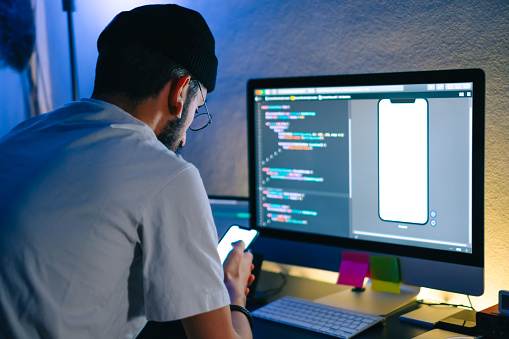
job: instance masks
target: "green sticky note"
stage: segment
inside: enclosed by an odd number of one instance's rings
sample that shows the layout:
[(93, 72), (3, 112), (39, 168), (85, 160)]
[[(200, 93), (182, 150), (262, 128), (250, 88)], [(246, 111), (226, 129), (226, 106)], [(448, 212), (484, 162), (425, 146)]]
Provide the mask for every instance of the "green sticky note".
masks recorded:
[(380, 256), (370, 256), (371, 282), (373, 291), (380, 291), (396, 293), (400, 293), (400, 282), (399, 263), (398, 258), (394, 257)]

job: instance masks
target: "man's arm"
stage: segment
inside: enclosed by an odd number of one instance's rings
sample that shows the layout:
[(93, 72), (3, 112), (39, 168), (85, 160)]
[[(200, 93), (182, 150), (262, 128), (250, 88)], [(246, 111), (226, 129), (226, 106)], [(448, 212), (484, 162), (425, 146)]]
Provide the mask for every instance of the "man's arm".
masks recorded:
[(244, 314), (237, 312), (231, 312), (229, 306), (226, 306), (219, 309), (200, 314), (183, 319), (182, 322), (188, 339), (205, 338), (216, 339), (225, 339), (252, 338), (252, 332), (248, 321)]
[[(243, 313), (236, 311), (230, 311), (229, 305), (221, 308), (182, 319), (182, 323), (184, 327), (187, 337), (191, 339), (200, 338), (223, 339), (252, 338), (252, 333), (248, 319)], [(253, 282), (254, 278), (251, 272), (253, 268), (252, 262), (253, 256), (248, 252), (244, 253), (245, 246), (243, 242), (234, 243), (234, 248), (230, 253), (224, 264), (224, 281), (230, 296), (231, 304), (237, 305), (245, 307), (246, 303), (246, 297), (249, 291), (248, 286)]]

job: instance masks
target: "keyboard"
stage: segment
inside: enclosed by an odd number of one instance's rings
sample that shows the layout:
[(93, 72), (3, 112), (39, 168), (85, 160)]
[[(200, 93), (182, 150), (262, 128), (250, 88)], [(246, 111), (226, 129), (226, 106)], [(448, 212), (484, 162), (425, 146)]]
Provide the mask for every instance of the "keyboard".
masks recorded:
[(383, 317), (366, 314), (347, 310), (325, 305), (293, 297), (283, 297), (252, 312), (253, 317), (259, 318), (301, 328), (335, 337), (348, 339), (376, 324), (382, 322)]

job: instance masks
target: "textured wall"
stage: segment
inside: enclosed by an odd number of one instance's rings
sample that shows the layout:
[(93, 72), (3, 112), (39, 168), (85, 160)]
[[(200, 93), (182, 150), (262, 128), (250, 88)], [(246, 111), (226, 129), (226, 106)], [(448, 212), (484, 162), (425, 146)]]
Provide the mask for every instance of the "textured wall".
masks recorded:
[[(480, 298), (473, 298), (474, 306), (480, 308), (496, 304), (498, 289), (509, 289), (509, 265), (506, 260), (509, 256), (509, 194), (508, 158), (509, 138), (507, 131), (509, 121), (509, 2), (505, 0), (489, 1), (468, 0), (426, 1), (417, 0), (395, 1), (386, 0), (374, 1), (345, 0), (341, 1), (284, 1), (261, 0), (257, 1), (230, 1), (227, 6), (218, 6), (217, 2), (191, 1), (182, 3), (202, 12), (216, 37), (220, 65), (217, 89), (208, 97), (208, 105), (215, 118), (212, 126), (195, 134), (189, 134), (189, 146), (183, 155), (200, 168), (209, 194), (248, 196), (245, 85), (248, 78), (282, 76), (359, 73), (461, 68), (481, 68), (485, 70), (487, 81), (486, 127), (486, 294)], [(450, 295), (441, 295), (442, 298), (455, 298)]]

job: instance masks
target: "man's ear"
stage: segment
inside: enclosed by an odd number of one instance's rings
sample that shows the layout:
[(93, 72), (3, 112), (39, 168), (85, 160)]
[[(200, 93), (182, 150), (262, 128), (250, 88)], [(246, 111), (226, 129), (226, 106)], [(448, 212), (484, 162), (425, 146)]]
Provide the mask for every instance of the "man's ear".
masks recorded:
[(182, 114), (183, 110), (184, 103), (187, 97), (188, 93), (189, 85), (191, 77), (188, 75), (179, 78), (172, 81), (172, 86), (171, 86), (168, 98), (168, 106), (170, 109), (170, 113), (178, 118), (180, 118)]

